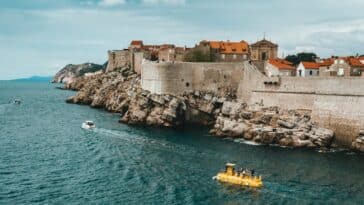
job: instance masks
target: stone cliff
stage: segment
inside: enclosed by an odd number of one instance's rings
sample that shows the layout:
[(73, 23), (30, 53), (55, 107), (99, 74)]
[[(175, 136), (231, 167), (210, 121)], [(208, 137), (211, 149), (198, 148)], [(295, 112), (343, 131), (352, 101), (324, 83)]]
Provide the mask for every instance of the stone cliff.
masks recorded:
[(86, 104), (96, 108), (104, 108), (110, 112), (121, 113), (120, 122), (136, 125), (142, 125), (168, 127), (182, 126), (188, 123), (193, 123), (206, 125), (211, 127), (211, 134), (218, 136), (225, 137), (242, 138), (264, 144), (277, 144), (282, 146), (297, 147), (315, 147), (326, 148), (330, 147), (334, 138), (334, 133), (330, 130), (322, 128), (311, 121), (311, 113), (294, 110), (284, 110), (277, 107), (264, 107), (257, 104), (248, 106), (247, 104), (238, 100), (235, 94), (217, 95), (211, 92), (193, 91), (186, 92), (180, 95), (160, 94), (152, 94), (148, 91), (144, 90), (140, 87), (140, 76), (135, 73), (132, 69), (125, 67), (111, 72), (103, 73), (91, 76), (84, 76), (77, 78), (72, 82), (65, 85), (65, 89), (79, 90), (76, 95), (67, 100), (68, 103)]
[(105, 69), (105, 65), (101, 65), (90, 63), (83, 63), (85, 64), (80, 64), (76, 65), (72, 64), (67, 65), (57, 73), (54, 77), (52, 81), (52, 83), (72, 83), (75, 78), (80, 77), (86, 74), (87, 73), (92, 73), (104, 70)]

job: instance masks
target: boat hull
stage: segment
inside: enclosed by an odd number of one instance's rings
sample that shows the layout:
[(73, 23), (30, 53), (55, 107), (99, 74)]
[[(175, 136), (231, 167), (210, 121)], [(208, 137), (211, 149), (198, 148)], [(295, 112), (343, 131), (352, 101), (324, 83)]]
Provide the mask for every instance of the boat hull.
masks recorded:
[(87, 123), (83, 123), (81, 127), (84, 129), (91, 129), (95, 128), (95, 125), (91, 126), (86, 124)]
[(248, 176), (242, 177), (244, 176), (229, 175), (225, 173), (219, 173), (216, 177), (217, 180), (219, 181), (228, 183), (233, 184), (245, 186), (257, 188), (263, 187), (263, 184), (261, 179), (257, 177), (252, 177)]

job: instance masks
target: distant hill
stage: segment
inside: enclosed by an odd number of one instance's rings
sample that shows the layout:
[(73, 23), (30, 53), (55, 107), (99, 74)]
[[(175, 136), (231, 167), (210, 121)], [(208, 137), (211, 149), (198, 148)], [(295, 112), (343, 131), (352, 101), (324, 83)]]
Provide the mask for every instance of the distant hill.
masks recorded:
[(53, 78), (52, 82), (55, 83), (68, 83), (72, 82), (75, 78), (85, 75), (87, 73), (92, 73), (100, 71), (105, 70), (107, 63), (103, 65), (96, 64), (92, 63), (85, 63), (81, 64), (69, 64), (67, 65), (58, 72), (57, 73)]
[(23, 81), (38, 82), (50, 82), (52, 80), (52, 76), (34, 76), (27, 78), (23, 78), (11, 80), (12, 81)]

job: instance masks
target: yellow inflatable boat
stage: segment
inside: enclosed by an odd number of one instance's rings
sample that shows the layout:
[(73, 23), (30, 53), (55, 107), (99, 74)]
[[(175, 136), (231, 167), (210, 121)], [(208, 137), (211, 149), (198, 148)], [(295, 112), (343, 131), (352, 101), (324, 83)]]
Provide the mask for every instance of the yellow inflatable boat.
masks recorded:
[(234, 168), (236, 164), (228, 163), (227, 162), (225, 171), (219, 173), (213, 178), (221, 182), (225, 182), (238, 185), (246, 186), (255, 188), (259, 188), (263, 186), (262, 177), (260, 176), (254, 176), (254, 171), (242, 170), (237, 172)]

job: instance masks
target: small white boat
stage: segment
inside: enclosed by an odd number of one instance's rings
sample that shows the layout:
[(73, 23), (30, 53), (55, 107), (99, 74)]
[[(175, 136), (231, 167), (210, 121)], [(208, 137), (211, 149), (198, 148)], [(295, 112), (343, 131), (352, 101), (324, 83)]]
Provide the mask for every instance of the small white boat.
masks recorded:
[(21, 100), (20, 99), (17, 99), (13, 100), (14, 105), (15, 104), (19, 104), (17, 105), (21, 104)]
[(81, 127), (84, 129), (92, 129), (96, 127), (93, 121), (85, 121), (84, 124), (83, 122)]

